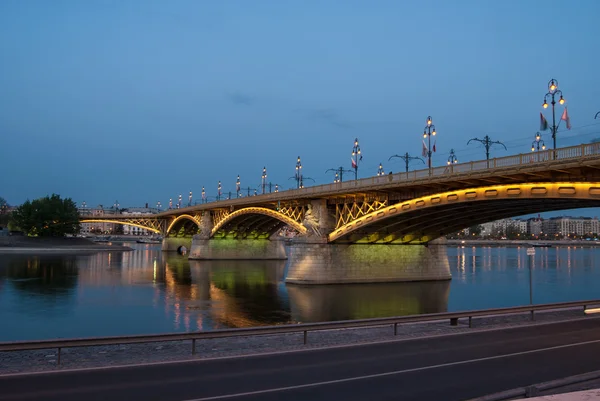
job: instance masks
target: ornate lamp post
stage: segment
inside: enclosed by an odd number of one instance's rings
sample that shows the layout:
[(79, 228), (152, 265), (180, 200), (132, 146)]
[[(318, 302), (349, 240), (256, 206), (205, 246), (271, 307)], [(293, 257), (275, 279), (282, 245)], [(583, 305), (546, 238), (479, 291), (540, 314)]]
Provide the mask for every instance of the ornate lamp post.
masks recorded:
[(172, 197), (171, 199), (170, 197), (169, 202), (169, 209), (172, 209), (173, 207)]
[(237, 175), (236, 186), (236, 194), (239, 199), (240, 196), (241, 186), (240, 175)]
[(160, 211), (161, 209), (161, 203), (159, 200), (157, 203), (157, 210)]
[(425, 161), (420, 157), (418, 157), (410, 156), (408, 152), (407, 152), (403, 155), (394, 155), (389, 158), (388, 161), (395, 157), (403, 159), (405, 163), (405, 167), (407, 174), (409, 170), (409, 165), (411, 160), (418, 160), (422, 161), (425, 165)]
[(385, 174), (382, 164), (381, 162), (378, 168), (377, 175), (377, 176), (381, 176)]
[(496, 144), (501, 145), (507, 150), (506, 146), (501, 142), (499, 141), (492, 141), (490, 137), (487, 135), (482, 139), (474, 138), (469, 140), (467, 143), (467, 146), (470, 142), (475, 141), (479, 142), (484, 145), (486, 152), (486, 160), (489, 160), (490, 150), (491, 147)]
[(540, 151), (540, 147), (542, 151), (546, 149), (544, 141), (541, 138), (541, 134), (538, 132), (537, 132), (534, 140), (532, 143), (531, 151)]
[(334, 183), (343, 182), (343, 174), (344, 172), (348, 172), (352, 173), (354, 171), (350, 170), (347, 170), (340, 166), (340, 167), (333, 169), (335, 168), (333, 168), (326, 170), (326, 173), (330, 171), (336, 172), (335, 173)]
[(202, 201), (202, 202), (206, 203), (206, 195), (205, 188), (203, 185), (201, 193)]
[(355, 180), (359, 179), (358, 178), (358, 168), (359, 164), (362, 159), (361, 151), (358, 140), (359, 139), (355, 138), (354, 145), (352, 151), (351, 164), (355, 174)]
[(182, 200), (182, 194), (180, 194), (178, 198), (177, 208), (178, 210), (181, 206)]
[(263, 170), (261, 178), (262, 178), (262, 194), (265, 194), (266, 187), (266, 183), (267, 175), (266, 167), (263, 167)]
[(432, 171), (432, 166), (431, 159), (432, 155), (431, 142), (431, 136), (435, 136), (436, 134), (435, 126), (432, 123), (432, 117), (428, 115), (426, 124), (423, 135), (423, 138), (428, 138), (428, 146), (427, 151), (428, 161), (429, 175), (431, 175)]
[(218, 181), (218, 189), (217, 187), (218, 191), (217, 200), (221, 200), (220, 199), (222, 192), (221, 193), (222, 189), (221, 181)]
[(119, 206), (120, 206), (118, 202), (118, 200), (116, 200), (113, 206), (115, 211), (115, 214), (118, 214)]
[(565, 99), (563, 97), (562, 91), (558, 89), (558, 81), (552, 78), (548, 83), (548, 93), (544, 97), (543, 107), (544, 109), (548, 108), (547, 100), (550, 99), (552, 107), (552, 129), (553, 149), (556, 149), (556, 140), (557, 128), (555, 116), (555, 112), (556, 96), (559, 96), (558, 104), (562, 105), (565, 103)]
[(299, 155), (298, 157), (295, 169), (295, 174), (292, 178), (291, 176), (290, 179), (295, 179), (297, 183), (297, 189), (304, 188), (303, 181), (306, 179), (312, 180), (314, 182), (313, 178), (308, 177), (304, 177), (302, 173), (302, 165), (301, 160)]
[(192, 191), (189, 192), (188, 202), (188, 206), (192, 206)]
[(458, 163), (457, 157), (456, 157), (454, 149), (451, 149), (450, 152), (450, 154), (447, 161), (447, 164), (450, 165)]
[(276, 193), (279, 192), (279, 188), (278, 184), (275, 184), (275, 191)]

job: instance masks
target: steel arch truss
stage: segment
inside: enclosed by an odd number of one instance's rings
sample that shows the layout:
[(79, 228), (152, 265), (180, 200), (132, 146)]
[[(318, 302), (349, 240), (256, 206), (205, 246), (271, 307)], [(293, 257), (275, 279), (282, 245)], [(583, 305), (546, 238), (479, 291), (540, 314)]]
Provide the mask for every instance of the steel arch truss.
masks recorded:
[(336, 204), (336, 229), (344, 226), (358, 219), (363, 216), (367, 215), (388, 206), (388, 200), (373, 200), (369, 201), (365, 200), (360, 202), (355, 201), (351, 203)]
[(289, 205), (285, 206), (281, 206), (278, 210), (278, 212), (290, 218), (299, 223), (301, 223), (304, 217), (305, 209), (306, 211), (306, 206), (302, 205)]
[(165, 232), (166, 225), (166, 221), (162, 219), (143, 218), (112, 219), (86, 218), (83, 218), (79, 221), (82, 223), (103, 223), (118, 224), (132, 226), (148, 230), (155, 233), (162, 234)]
[(286, 225), (291, 227), (301, 233), (306, 233), (306, 228), (298, 222), (290, 217), (277, 211), (260, 207), (249, 207), (229, 213), (217, 222), (216, 221), (211, 233), (211, 237), (220, 238), (235, 238), (239, 239), (254, 238), (252, 239), (268, 238)]
[(201, 220), (201, 215), (202, 214), (198, 213), (193, 215), (187, 214), (180, 215), (173, 219), (169, 224), (166, 230), (166, 235), (170, 237), (187, 237), (192, 236), (198, 232), (200, 228)]
[(346, 224), (329, 234), (328, 238), (329, 242), (348, 243), (412, 243), (421, 244), (471, 226), (499, 219), (534, 213), (568, 209), (600, 206), (600, 182), (586, 183), (567, 183), (526, 183), (473, 188), (436, 194), (398, 203), (367, 214)]

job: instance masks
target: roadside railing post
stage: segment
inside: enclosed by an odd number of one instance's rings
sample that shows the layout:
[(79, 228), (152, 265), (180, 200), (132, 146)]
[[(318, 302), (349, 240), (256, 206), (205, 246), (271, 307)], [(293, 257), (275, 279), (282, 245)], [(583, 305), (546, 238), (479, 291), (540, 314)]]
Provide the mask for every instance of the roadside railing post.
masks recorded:
[(472, 316), (469, 316), (469, 328), (472, 328)]
[(397, 329), (398, 323), (394, 323), (394, 336), (398, 335), (397, 334)]
[(534, 311), (535, 310), (531, 310), (531, 321), (534, 321), (535, 320)]
[(61, 347), (58, 347), (57, 360), (57, 365), (60, 365), (61, 363)]
[(194, 339), (196, 338), (192, 339), (192, 355), (195, 355), (196, 353), (196, 339)]
[(304, 332), (303, 339), (305, 346), (307, 343), (307, 333), (309, 333), (305, 330)]

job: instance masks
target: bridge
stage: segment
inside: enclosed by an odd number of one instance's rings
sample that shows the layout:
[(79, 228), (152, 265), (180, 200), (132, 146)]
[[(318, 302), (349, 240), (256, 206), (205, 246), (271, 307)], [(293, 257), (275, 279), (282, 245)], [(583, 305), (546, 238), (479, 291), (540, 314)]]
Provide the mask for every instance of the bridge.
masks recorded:
[[(449, 279), (449, 269), (442, 237), (467, 227), (498, 219), (539, 212), (600, 206), (600, 144), (593, 143), (569, 147), (380, 176), (201, 204), (146, 216), (112, 216), (108, 219), (82, 218), (81, 222), (105, 222), (135, 225), (164, 235), (163, 250), (175, 250), (182, 245), (190, 248), (190, 259), (290, 259), (287, 281), (298, 283), (364, 282)], [(280, 234), (282, 228), (286, 226), (298, 233), (286, 253)]]

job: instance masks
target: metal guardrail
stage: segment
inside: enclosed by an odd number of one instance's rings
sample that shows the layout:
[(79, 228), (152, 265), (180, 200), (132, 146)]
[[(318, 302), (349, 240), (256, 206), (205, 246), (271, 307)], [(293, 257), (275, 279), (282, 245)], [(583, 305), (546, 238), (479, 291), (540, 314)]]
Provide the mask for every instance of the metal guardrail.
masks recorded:
[(472, 318), (477, 317), (483, 317), (530, 312), (531, 320), (534, 320), (536, 311), (569, 309), (582, 306), (584, 313), (588, 306), (600, 306), (600, 300), (589, 300), (587, 301), (580, 301), (501, 308), (455, 312), (449, 312), (392, 317), (330, 322), (311, 323), (219, 330), (198, 332), (124, 336), (29, 341), (9, 342), (0, 342), (0, 352), (9, 352), (48, 349), (58, 349), (57, 364), (60, 364), (61, 348), (68, 348), (143, 343), (175, 341), (191, 341), (191, 351), (192, 355), (196, 354), (196, 341), (204, 339), (274, 335), (290, 333), (303, 333), (304, 344), (308, 343), (308, 332), (317, 331), (347, 329), (384, 326), (393, 326), (393, 333), (397, 336), (397, 328), (399, 324), (426, 322), (449, 320), (451, 325), (457, 325), (459, 320), (468, 318), (469, 327), (472, 327)]

